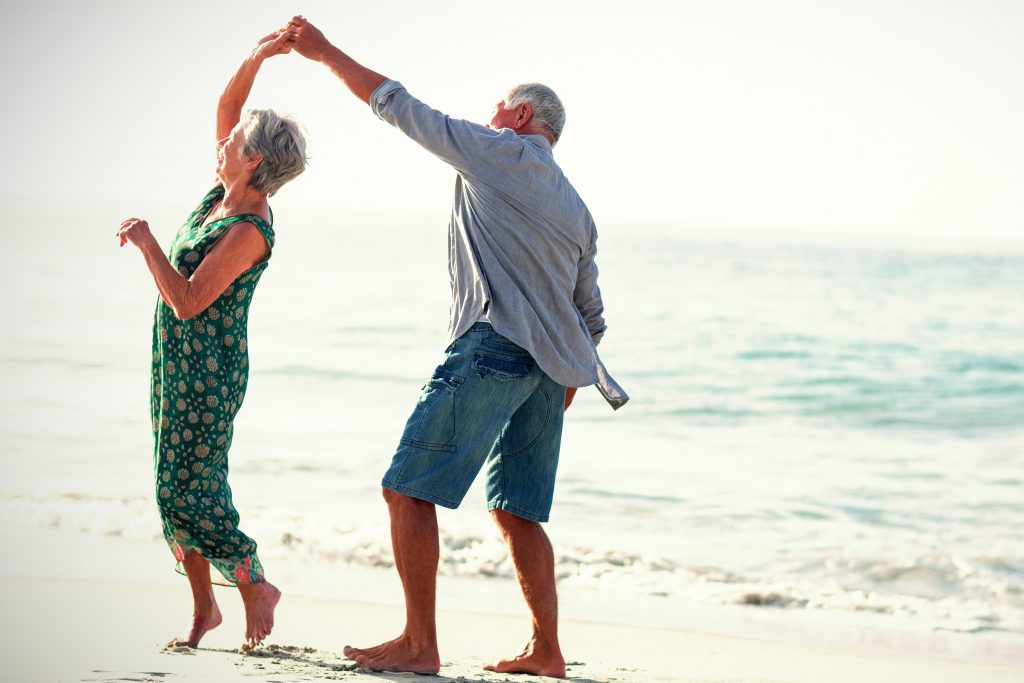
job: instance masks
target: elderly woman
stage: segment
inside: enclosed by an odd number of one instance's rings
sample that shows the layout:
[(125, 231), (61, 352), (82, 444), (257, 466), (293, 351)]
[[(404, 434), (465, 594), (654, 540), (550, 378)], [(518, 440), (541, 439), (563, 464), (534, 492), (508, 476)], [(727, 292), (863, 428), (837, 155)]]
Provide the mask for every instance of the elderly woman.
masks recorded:
[(210, 565), (229, 583), (237, 586), (246, 610), (245, 650), (255, 647), (270, 633), (280, 592), (265, 579), (254, 541), (240, 530), (227, 479), (234, 418), (244, 398), (249, 369), (247, 355), (247, 315), (253, 293), (275, 244), (268, 198), (305, 169), (305, 140), (295, 123), (268, 110), (249, 110), (242, 119), (240, 114), (263, 60), (290, 51), (287, 32), (277, 32), (262, 39), (225, 88), (217, 110), (217, 185), (209, 191), (175, 236), (166, 257), (143, 219), (131, 218), (123, 222), (116, 236), (139, 247), (159, 291), (154, 327), (151, 410), (155, 441), (156, 494), (166, 541), (190, 582), (194, 601), (193, 621), (188, 636), (173, 639), (168, 646), (197, 646), (204, 634), (221, 623), (222, 617), (212, 591)]

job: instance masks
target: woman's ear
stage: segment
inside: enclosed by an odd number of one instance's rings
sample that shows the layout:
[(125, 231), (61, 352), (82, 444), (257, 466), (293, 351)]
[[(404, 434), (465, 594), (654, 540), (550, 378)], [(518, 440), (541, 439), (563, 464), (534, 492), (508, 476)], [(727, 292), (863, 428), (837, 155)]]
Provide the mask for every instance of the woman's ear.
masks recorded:
[(245, 163), (245, 167), (247, 170), (254, 171), (260, 164), (264, 160), (264, 155), (257, 153), (247, 158)]

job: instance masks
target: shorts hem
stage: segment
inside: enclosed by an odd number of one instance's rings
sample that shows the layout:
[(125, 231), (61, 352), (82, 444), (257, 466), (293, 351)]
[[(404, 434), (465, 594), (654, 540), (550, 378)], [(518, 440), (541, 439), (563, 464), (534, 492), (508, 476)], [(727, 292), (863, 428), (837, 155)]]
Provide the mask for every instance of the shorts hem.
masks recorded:
[(496, 509), (500, 509), (533, 522), (542, 523), (548, 522), (549, 518), (549, 513), (539, 515), (535, 513), (527, 511), (505, 502), (488, 503), (488, 511), (490, 512)]
[(449, 509), (457, 509), (461, 502), (454, 502), (431, 493), (425, 492), (385, 480), (382, 481), (382, 487), (396, 492), (397, 493), (436, 504)]

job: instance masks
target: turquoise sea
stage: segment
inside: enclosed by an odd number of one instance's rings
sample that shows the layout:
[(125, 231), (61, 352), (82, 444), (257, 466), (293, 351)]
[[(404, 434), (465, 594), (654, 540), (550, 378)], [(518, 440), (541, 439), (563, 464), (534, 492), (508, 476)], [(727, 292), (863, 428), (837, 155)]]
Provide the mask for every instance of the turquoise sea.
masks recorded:
[[(609, 328), (601, 349), (605, 363), (634, 399), (614, 414), (593, 389), (582, 391), (567, 418), (555, 507), (550, 525), (561, 585), (648, 597), (680, 611), (699, 604), (836, 615), (869, 613), (920, 631), (1024, 634), (1024, 253), (1020, 250), (859, 247), (729, 241), (691, 230), (609, 224), (601, 226), (599, 262)], [(278, 246), (251, 308), (251, 386), (236, 426), (230, 473), (244, 528), (258, 540), (266, 569), (295, 561), (325, 569), (390, 567), (391, 556), (379, 483), (408, 412), (445, 346), (448, 306), (445, 219), (277, 211)], [(12, 527), (161, 542), (152, 495), (152, 447), (148, 425), (148, 362), (155, 290), (137, 253), (117, 248), (112, 235), (122, 215), (96, 216), (52, 237), (43, 216), (23, 217), (2, 257), (0, 448), (8, 475), (0, 484), (0, 521)], [(442, 514), (442, 574), (509, 581), (513, 570), (488, 519), (478, 481), (460, 511)], [(187, 201), (149, 216), (164, 245), (192, 206)]]

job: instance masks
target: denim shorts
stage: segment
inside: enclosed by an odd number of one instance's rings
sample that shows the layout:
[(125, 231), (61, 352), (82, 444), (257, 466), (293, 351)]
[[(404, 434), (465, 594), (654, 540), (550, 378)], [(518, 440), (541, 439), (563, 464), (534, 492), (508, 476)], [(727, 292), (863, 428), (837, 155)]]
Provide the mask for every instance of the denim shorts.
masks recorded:
[(546, 522), (550, 513), (562, 431), (565, 389), (542, 371), (528, 352), (494, 331), (489, 323), (477, 323), (447, 349), (445, 359), (428, 380), (405, 427), (400, 443), (381, 484), (388, 489), (449, 508), (457, 508), (480, 470), (487, 464), (486, 494), (488, 510), (501, 509), (531, 521)]

